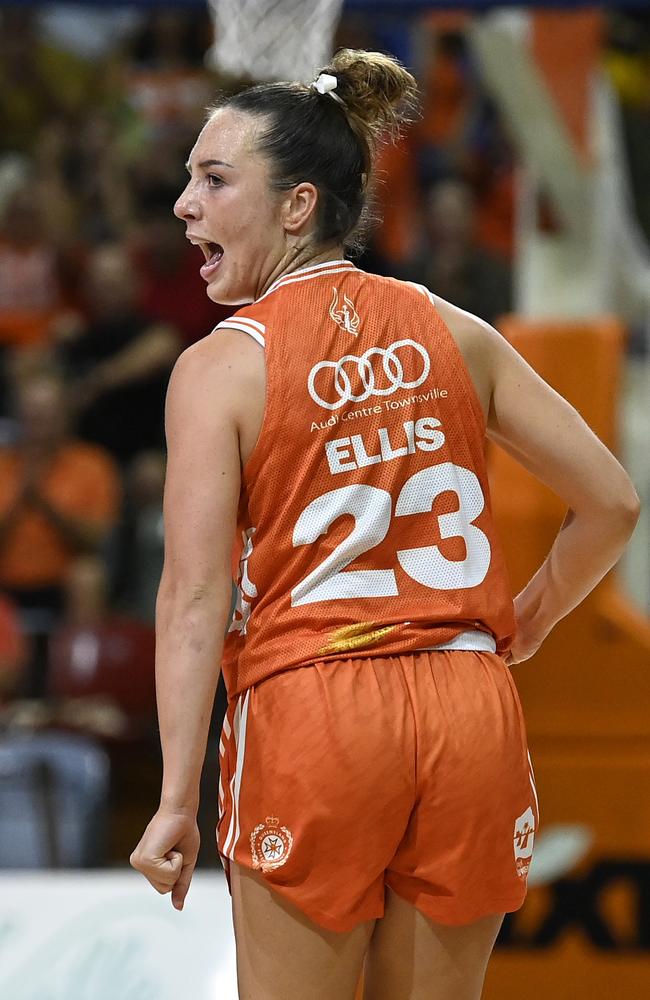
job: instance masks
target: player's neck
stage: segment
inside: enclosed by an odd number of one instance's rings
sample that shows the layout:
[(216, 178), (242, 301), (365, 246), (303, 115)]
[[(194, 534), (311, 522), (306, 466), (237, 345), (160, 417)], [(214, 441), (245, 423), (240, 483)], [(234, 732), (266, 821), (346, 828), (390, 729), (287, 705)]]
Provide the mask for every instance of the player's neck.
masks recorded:
[(330, 244), (316, 251), (314, 247), (305, 246), (301, 248), (294, 248), (287, 251), (280, 260), (269, 276), (259, 294), (263, 294), (278, 280), (296, 271), (322, 263), (340, 259), (344, 259), (344, 250), (340, 244)]

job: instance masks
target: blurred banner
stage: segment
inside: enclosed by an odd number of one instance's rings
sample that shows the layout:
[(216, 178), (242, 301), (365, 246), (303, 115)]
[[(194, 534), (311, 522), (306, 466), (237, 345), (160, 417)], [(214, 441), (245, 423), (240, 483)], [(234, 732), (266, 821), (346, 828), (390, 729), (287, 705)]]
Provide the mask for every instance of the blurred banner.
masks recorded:
[(230, 913), (230, 900), (224, 874), (196, 873), (182, 914), (174, 910), (169, 896), (159, 896), (135, 873), (88, 872), (81, 874), (65, 873), (0, 875), (0, 995), (7, 1000), (129, 1000), (177, 1000), (180, 996), (197, 1000), (237, 1000), (235, 946)]

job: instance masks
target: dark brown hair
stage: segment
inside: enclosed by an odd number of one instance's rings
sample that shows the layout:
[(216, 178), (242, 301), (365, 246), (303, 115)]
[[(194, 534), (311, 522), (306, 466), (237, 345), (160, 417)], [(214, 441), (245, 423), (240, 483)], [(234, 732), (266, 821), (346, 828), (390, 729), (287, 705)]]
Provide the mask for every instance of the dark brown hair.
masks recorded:
[(305, 85), (297, 83), (277, 83), (254, 85), (208, 109), (211, 114), (223, 107), (265, 117), (268, 123), (259, 136), (257, 150), (271, 163), (271, 185), (276, 190), (288, 190), (303, 181), (313, 182), (319, 193), (316, 239), (319, 243), (342, 242), (349, 249), (360, 249), (367, 215), (368, 194), (378, 145), (382, 140), (396, 137), (403, 122), (407, 122), (417, 96), (417, 85), (413, 77), (396, 59), (381, 53), (341, 48), (321, 71), (337, 78), (335, 93), (344, 104)]

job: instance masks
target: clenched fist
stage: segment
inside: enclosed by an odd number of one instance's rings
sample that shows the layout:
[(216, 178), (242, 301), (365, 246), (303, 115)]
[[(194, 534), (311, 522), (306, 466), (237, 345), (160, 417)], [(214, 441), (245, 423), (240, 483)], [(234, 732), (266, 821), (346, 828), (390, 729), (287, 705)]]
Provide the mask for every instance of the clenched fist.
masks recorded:
[(200, 837), (195, 815), (171, 810), (161, 807), (152, 818), (139, 843), (131, 855), (130, 862), (132, 867), (143, 874), (154, 888), (161, 894), (172, 893), (172, 904), (178, 910), (182, 910), (196, 863), (200, 841)]

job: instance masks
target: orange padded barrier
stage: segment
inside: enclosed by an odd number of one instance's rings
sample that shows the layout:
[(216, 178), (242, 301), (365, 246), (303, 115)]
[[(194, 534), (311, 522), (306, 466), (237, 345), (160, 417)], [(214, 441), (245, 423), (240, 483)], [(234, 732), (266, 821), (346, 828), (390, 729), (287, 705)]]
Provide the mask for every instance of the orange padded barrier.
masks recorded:
[[(612, 572), (580, 607), (558, 625), (534, 660), (514, 671), (526, 709), (530, 737), (650, 737), (650, 622), (622, 594)], [(535, 323), (508, 317), (500, 326), (502, 333), (548, 383), (569, 400), (608, 447), (617, 451), (616, 422), (624, 340), (622, 324), (611, 318), (585, 322)], [(546, 556), (564, 516), (566, 505), (499, 448), (490, 448), (492, 502), (515, 592), (522, 588)]]
[[(650, 996), (650, 621), (624, 596), (614, 570), (574, 612), (560, 623), (535, 657), (512, 669), (524, 707), (541, 808), (541, 832), (555, 824), (584, 824), (594, 838), (588, 855), (560, 881), (531, 890), (524, 908), (510, 922), (507, 947), (497, 948), (488, 970), (484, 1000), (531, 1000), (570, 1000)], [(607, 317), (590, 321), (534, 322), (508, 316), (500, 325), (501, 332), (549, 384), (568, 399), (610, 449), (617, 451), (616, 428), (625, 334), (619, 321)], [(546, 556), (566, 511), (564, 504), (497, 447), (489, 449), (493, 503), (515, 592), (521, 589)]]

